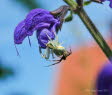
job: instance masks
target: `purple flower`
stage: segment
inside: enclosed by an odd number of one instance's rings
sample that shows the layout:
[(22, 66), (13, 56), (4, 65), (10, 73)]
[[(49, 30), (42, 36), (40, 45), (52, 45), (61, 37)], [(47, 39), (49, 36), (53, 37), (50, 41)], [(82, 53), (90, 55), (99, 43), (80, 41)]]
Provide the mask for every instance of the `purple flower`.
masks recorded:
[(25, 21), (23, 21), (19, 23), (15, 30), (14, 35), (14, 43), (17, 44), (21, 44), (23, 40), (24, 40), (27, 35), (25, 27)]
[(57, 29), (60, 25), (60, 20), (52, 15), (49, 11), (42, 9), (35, 9), (33, 10), (26, 16), (25, 20), (24, 20), (18, 24), (18, 25), (15, 30), (14, 35), (14, 43), (17, 44), (21, 44), (26, 37), (28, 36), (32, 36), (33, 32), (36, 31), (37, 31), (37, 35), (36, 36), (38, 40), (38, 42), (40, 46), (40, 47), (45, 48), (46, 48), (46, 45), (51, 38), (52, 40), (55, 39), (55, 35), (54, 34), (58, 31), (56, 31)]
[(112, 0), (101, 0), (101, 2), (107, 1), (111, 1), (110, 2), (109, 6), (112, 8)]
[(112, 95), (112, 64), (108, 63), (106, 64), (105, 64), (98, 75), (97, 82), (96, 81), (96, 86), (97, 90), (95, 91), (97, 91), (97, 95)]

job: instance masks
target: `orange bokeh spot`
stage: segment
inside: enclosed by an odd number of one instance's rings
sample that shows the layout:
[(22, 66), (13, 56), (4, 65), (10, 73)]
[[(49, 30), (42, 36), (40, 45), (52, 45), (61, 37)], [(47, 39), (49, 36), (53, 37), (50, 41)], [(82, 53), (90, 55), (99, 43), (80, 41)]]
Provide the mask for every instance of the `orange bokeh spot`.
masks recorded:
[(91, 93), (95, 93), (96, 92), (94, 86), (95, 88), (95, 83), (97, 75), (99, 71), (105, 62), (109, 61), (108, 60), (107, 58), (102, 51), (97, 45), (92, 46), (94, 47), (85, 47), (81, 48), (77, 51), (74, 51), (62, 64), (61, 62), (61, 66), (60, 70), (61, 69), (59, 74), (58, 79), (56, 86), (55, 94), (53, 95), (94, 95)]

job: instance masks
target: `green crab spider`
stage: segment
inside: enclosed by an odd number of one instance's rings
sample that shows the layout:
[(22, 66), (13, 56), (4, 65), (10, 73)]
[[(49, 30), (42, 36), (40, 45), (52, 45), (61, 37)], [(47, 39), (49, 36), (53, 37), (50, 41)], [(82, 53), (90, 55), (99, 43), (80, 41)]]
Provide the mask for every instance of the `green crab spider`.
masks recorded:
[[(69, 52), (62, 46), (61, 45), (58, 41), (58, 38), (56, 34), (55, 35), (55, 31), (54, 33), (56, 38), (55, 40), (52, 40), (46, 32), (46, 34), (49, 39), (49, 41), (46, 46), (47, 46), (47, 47), (44, 54), (42, 54), (42, 49), (43, 48), (39, 47), (39, 51), (42, 57), (49, 61), (57, 61), (57, 62), (50, 65), (48, 65), (51, 66), (59, 63), (63, 60), (66, 60), (66, 56), (67, 58), (71, 53), (71, 51)], [(49, 60), (50, 54), (52, 54), (53, 59), (54, 59), (54, 55), (55, 55), (61, 59), (58, 60)], [(47, 66), (47, 67), (48, 67), (48, 66)]]

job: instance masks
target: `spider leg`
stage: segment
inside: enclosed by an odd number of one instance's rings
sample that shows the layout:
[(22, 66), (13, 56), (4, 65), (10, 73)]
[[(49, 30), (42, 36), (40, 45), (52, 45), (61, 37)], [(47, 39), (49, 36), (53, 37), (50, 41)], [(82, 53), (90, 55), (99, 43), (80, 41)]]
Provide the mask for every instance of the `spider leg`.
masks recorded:
[(58, 37), (55, 31), (54, 30), (53, 28), (52, 31), (54, 33), (56, 41), (58, 42)]
[(47, 47), (46, 50), (45, 54), (45, 58), (46, 60), (49, 59), (50, 55), (50, 48)]
[(55, 56), (54, 58), (54, 53), (52, 49), (51, 50), (52, 57), (54, 60)]
[(50, 60), (53, 61), (61, 61), (59, 60)]
[[(49, 41), (52, 41), (50, 42), (51, 44), (53, 40), (52, 40), (50, 36), (46, 33), (46, 34), (49, 39)], [(55, 46), (52, 44), (54, 46), (52, 48)]]
[(42, 56), (43, 56), (41, 47), (39, 45), (39, 52), (41, 55)]
[(52, 40), (48, 34), (46, 32), (46, 34), (50, 41)]
[(57, 64), (61, 62), (60, 61), (55, 63), (54, 63), (50, 65), (44, 67), (49, 67)]
[(55, 61), (59, 61), (50, 65), (44, 67), (47, 67), (55, 65), (59, 63), (63, 60), (63, 56), (60, 60), (52, 60)]
[(40, 46), (39, 48), (39, 51), (42, 57), (46, 59), (46, 60), (49, 59), (50, 53), (50, 49), (48, 48), (46, 48), (45, 54), (42, 54), (42, 50)]

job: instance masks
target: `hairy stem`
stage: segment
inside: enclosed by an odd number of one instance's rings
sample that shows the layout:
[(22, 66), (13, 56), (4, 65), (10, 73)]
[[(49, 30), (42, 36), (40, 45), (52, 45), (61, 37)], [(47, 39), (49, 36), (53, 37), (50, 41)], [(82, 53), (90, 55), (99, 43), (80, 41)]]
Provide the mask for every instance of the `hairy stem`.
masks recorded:
[[(77, 12), (78, 15), (85, 25), (87, 29), (88, 29), (90, 33), (98, 44), (109, 60), (111, 60), (112, 54), (112, 52), (110, 48), (100, 33), (96, 27), (87, 14), (83, 8), (80, 8)], [(73, 2), (73, 0), (66, 0), (66, 3), (72, 7), (72, 9), (77, 7), (74, 6), (77, 6), (72, 3), (69, 2)]]

